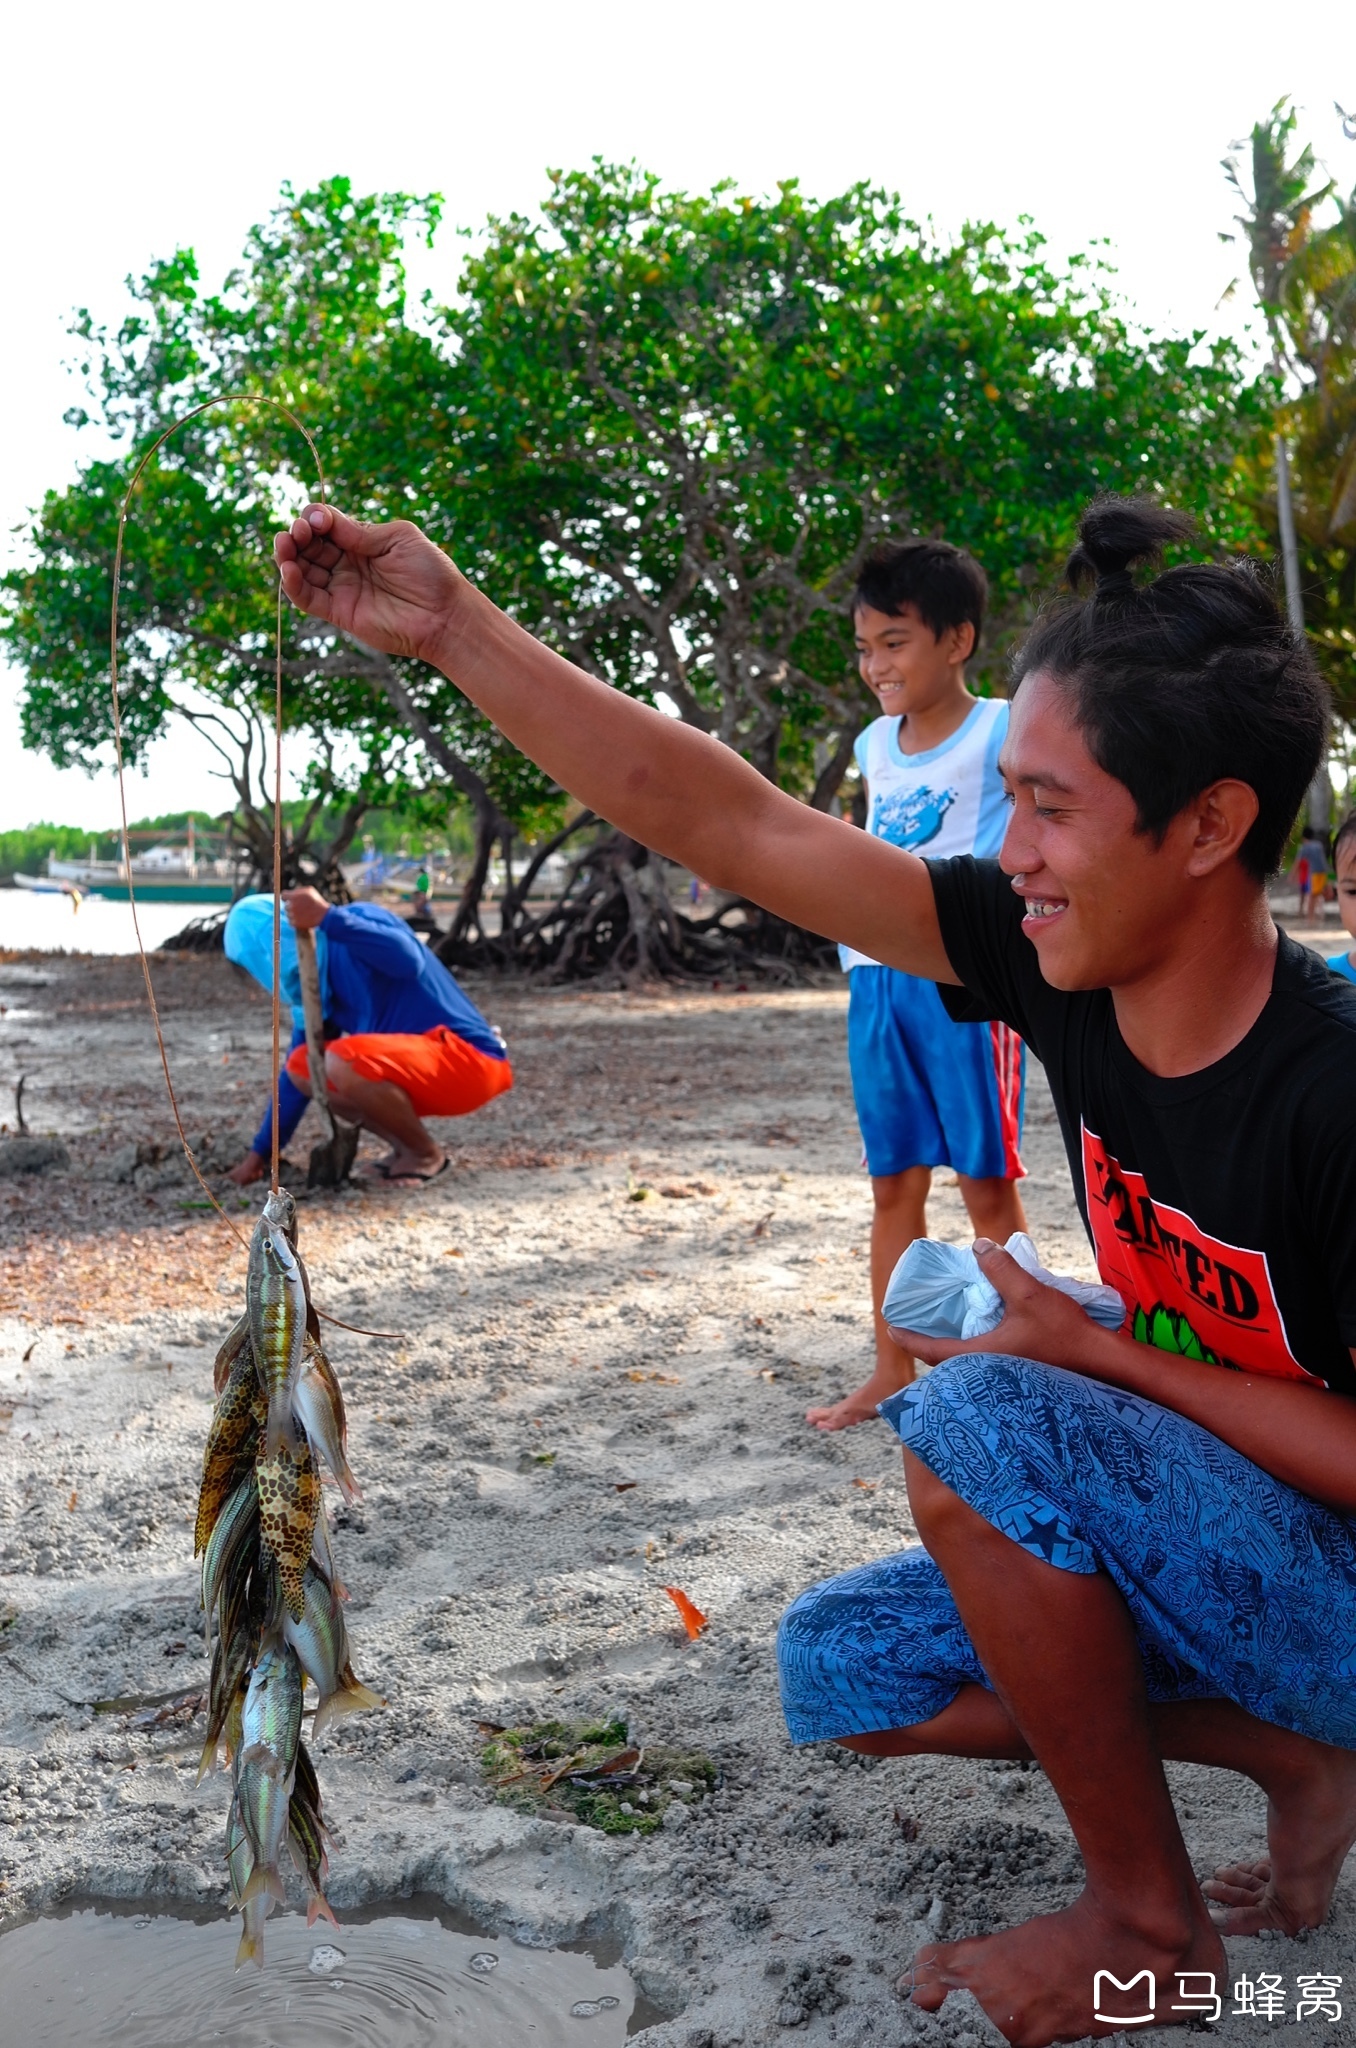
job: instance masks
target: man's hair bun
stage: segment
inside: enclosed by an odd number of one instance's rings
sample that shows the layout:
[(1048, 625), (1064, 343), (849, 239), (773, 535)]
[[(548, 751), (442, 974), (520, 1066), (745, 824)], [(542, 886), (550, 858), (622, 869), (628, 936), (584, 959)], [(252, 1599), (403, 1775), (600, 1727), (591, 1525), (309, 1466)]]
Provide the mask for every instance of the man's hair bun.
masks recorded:
[(1066, 574), (1077, 591), (1096, 581), (1091, 596), (1057, 598), (1040, 614), (1013, 664), (1014, 689), (1028, 675), (1043, 671), (1063, 690), (1095, 762), (1133, 794), (1139, 829), (1159, 837), (1191, 800), (1217, 780), (1237, 779), (1255, 790), (1260, 810), (1239, 852), (1244, 869), (1260, 882), (1279, 868), (1293, 819), (1325, 755), (1329, 692), (1306, 642), (1277, 607), (1270, 576), (1248, 560), (1182, 562), (1135, 588), (1132, 568), (1156, 559), (1166, 544), (1191, 540), (1191, 519), (1144, 498), (1105, 496), (1088, 506)]
[(1189, 515), (1163, 507), (1146, 498), (1128, 498), (1107, 493), (1093, 500), (1080, 521), (1079, 542), (1066, 563), (1066, 579), (1076, 591), (1114, 580), (1113, 588), (1129, 590), (1131, 570), (1135, 565), (1158, 561), (1165, 546), (1190, 540), (1196, 529)]

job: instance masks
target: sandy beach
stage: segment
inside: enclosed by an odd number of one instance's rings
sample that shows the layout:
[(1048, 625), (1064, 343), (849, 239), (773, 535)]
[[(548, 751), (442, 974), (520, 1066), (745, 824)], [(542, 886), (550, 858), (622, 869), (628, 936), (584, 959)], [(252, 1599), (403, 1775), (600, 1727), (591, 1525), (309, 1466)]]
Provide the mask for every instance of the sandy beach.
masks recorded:
[[(455, 1166), (427, 1190), (352, 1189), (302, 1200), (301, 1241), (321, 1308), (391, 1338), (332, 1332), (363, 1503), (332, 1514), (361, 1676), (390, 1701), (323, 1734), (316, 1761), (337, 1838), (330, 1895), (336, 1908), (427, 1890), (530, 1943), (610, 1934), (662, 2020), (646, 2037), (661, 2048), (723, 2048), (782, 2039), (880, 2045), (1000, 2039), (968, 1999), (926, 2019), (897, 1997), (893, 1980), (930, 1934), (987, 1929), (1072, 1899), (1082, 1866), (1050, 1787), (1038, 1768), (941, 1760), (873, 1764), (835, 1751), (793, 1750), (778, 1711), (772, 1643), (780, 1610), (803, 1585), (913, 1541), (894, 1440), (880, 1423), (827, 1439), (804, 1425), (804, 1409), (857, 1383), (870, 1354), (866, 1259), (869, 1195), (848, 1090), (842, 988), (638, 996), (471, 987), (511, 1044), (516, 1090), (446, 1134)], [(244, 1254), (203, 1201), (177, 1150), (135, 959), (11, 956), (0, 964), (0, 1086), (24, 1074), (27, 1122), (69, 1147), (70, 1169), (0, 1181), (0, 1916), (84, 1895), (224, 1901), (225, 1780), (194, 1782), (202, 1733), (192, 1699), (206, 1678), (191, 1525), (217, 1345), (243, 1305)], [(718, 1767), (720, 1789), (643, 1840), (509, 1812), (483, 1780), (480, 1726), (601, 1715), (626, 1719), (633, 1741), (702, 1749)], [(189, 1133), (217, 1174), (248, 1142), (267, 1091), (267, 1004), (216, 958), (155, 961), (169, 1053)], [(1033, 1068), (1025, 1148), (1032, 1233), (1050, 1267), (1093, 1277), (1048, 1096)], [(1224, 1773), (1171, 1769), (1196, 1867), (1263, 1851), (1261, 1795)], [(1298, 1975), (1339, 1974), (1356, 2000), (1356, 1902), (1347, 1876), (1330, 1926), (1307, 1939), (1232, 1942), (1231, 1979), (1279, 1972), (1293, 2010)], [(937, 1236), (969, 1238), (952, 1175), (940, 1172), (931, 1215)], [(710, 1618), (690, 1643), (664, 1587), (678, 1585)], [(1267, 2028), (1226, 2002), (1223, 2037), (1254, 2042)], [(247, 1236), (257, 1204), (232, 1194), (231, 1212)]]

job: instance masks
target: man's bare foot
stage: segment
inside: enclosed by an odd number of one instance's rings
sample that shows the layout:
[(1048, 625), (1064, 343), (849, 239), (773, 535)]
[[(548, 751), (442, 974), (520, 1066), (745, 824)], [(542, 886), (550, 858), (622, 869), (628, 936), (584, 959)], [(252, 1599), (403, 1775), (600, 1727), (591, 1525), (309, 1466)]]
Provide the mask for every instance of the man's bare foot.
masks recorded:
[(1267, 1832), (1270, 1855), (1253, 1862), (1220, 1867), (1203, 1887), (1215, 1923), (1225, 1935), (1246, 1935), (1274, 1927), (1289, 1935), (1324, 1923), (1343, 1863), (1356, 1838), (1356, 1753), (1315, 1743), (1316, 1764), (1290, 1788), (1269, 1787)]
[(806, 1411), (806, 1421), (812, 1426), (827, 1432), (837, 1431), (875, 1419), (878, 1404), (913, 1382), (914, 1374), (913, 1361), (901, 1351), (887, 1373), (879, 1367), (863, 1385), (836, 1403), (828, 1406), (811, 1408)]
[(1127, 1986), (1146, 1968), (1154, 1973), (1156, 2025), (1179, 2024), (1200, 2013), (1198, 2009), (1173, 2012), (1184, 1996), (1177, 1973), (1189, 1973), (1198, 1980), (1185, 1989), (1199, 1992), (1204, 1974), (1213, 1977), (1217, 1991), (1224, 1986), (1226, 1964), (1222, 1942), (1204, 1912), (1174, 1940), (1124, 1924), (1084, 1893), (1073, 1907), (992, 1936), (924, 1947), (896, 1988), (924, 2011), (938, 2011), (951, 1990), (969, 1990), (1014, 2048), (1047, 2048), (1047, 2044), (1120, 2031), (1127, 2018), (1148, 2009), (1147, 1988), (1142, 1983), (1124, 1992), (1104, 1982), (1098, 1987), (1104, 2020), (1095, 2018), (1094, 1977), (1105, 1971)]

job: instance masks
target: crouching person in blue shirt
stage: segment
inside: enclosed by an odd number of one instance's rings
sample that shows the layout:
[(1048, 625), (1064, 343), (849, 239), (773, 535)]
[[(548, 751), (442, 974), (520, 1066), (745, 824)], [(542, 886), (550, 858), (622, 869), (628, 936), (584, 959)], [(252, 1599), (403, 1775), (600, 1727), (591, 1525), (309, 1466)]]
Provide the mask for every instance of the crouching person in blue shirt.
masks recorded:
[[(281, 968), (282, 994), (292, 1010), (294, 1030), (279, 1088), (279, 1143), (286, 1144), (303, 1117), (311, 1092), (294, 929), (315, 931), (324, 1015), (326, 1086), (334, 1114), (372, 1132), (391, 1148), (368, 1169), (369, 1176), (407, 1184), (432, 1180), (448, 1168), (449, 1157), (422, 1119), (470, 1114), (513, 1086), (505, 1044), (437, 959), (393, 912), (374, 904), (330, 905), (314, 889), (304, 887), (285, 893)], [(273, 953), (273, 898), (254, 894), (233, 905), (225, 929), (225, 953), (271, 993)], [(264, 1178), (272, 1144), (271, 1104), (247, 1154), (229, 1175), (240, 1186)]]

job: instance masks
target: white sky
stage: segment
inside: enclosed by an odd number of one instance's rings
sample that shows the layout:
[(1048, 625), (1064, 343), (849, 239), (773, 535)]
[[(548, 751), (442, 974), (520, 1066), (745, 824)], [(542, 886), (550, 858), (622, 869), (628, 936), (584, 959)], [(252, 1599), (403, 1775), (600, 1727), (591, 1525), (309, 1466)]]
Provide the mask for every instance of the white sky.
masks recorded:
[[(1317, 0), (1293, 14), (1261, 0), (1143, 0), (1137, 9), (1094, 9), (1084, 0), (981, 0), (946, 8), (911, 0), (859, 0), (847, 8), (704, 0), (665, 10), (619, 0), (519, 0), (472, 11), (462, 0), (407, 0), (389, 11), (339, 0), (314, 10), (238, 1), (224, 10), (126, 0), (118, 7), (72, 0), (7, 16), (0, 158), (7, 309), (0, 325), (0, 521), (8, 536), (45, 489), (69, 480), (81, 443), (61, 417), (79, 393), (63, 371), (69, 310), (84, 304), (105, 320), (120, 314), (123, 278), (182, 244), (196, 248), (206, 283), (217, 283), (287, 177), (299, 186), (342, 171), (362, 189), (442, 190), (448, 223), (430, 283), (451, 282), (457, 255), (451, 228), (539, 201), (546, 167), (635, 157), (675, 186), (703, 187), (728, 174), (753, 191), (791, 174), (817, 197), (864, 177), (900, 190), (909, 209), (948, 227), (975, 216), (1007, 225), (1029, 212), (1058, 254), (1108, 237), (1128, 301), (1156, 327), (1238, 327), (1238, 312), (1217, 305), (1240, 260), (1216, 238), (1232, 212), (1219, 158), (1285, 92), (1307, 112), (1307, 131), (1348, 189), (1356, 179), (1356, 146), (1343, 140), (1332, 102), (1356, 109), (1356, 10), (1349, 0)], [(111, 777), (59, 772), (18, 747), (15, 677), (0, 670), (0, 830), (46, 818), (106, 829), (117, 814)], [(164, 742), (128, 794), (134, 813), (225, 803), (202, 746), (187, 735)]]

